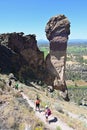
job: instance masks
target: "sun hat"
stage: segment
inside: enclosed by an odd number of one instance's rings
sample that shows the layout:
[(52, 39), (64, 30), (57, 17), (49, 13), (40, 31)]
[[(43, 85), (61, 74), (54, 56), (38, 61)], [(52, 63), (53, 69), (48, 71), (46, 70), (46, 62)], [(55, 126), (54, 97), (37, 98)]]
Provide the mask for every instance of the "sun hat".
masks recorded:
[(48, 108), (47, 104), (45, 107), (46, 108)]

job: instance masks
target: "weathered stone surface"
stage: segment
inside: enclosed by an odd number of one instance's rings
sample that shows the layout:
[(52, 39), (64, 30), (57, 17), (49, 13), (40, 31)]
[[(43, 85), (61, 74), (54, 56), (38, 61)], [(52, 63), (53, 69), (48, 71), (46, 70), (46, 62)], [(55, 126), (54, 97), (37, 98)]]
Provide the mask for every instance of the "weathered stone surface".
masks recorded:
[(24, 33), (20, 32), (22, 33), (13, 33), (1, 34), (0, 37), (0, 67), (2, 70), (2, 71), (6, 71), (10, 72), (15, 73), (21, 78), (22, 77), (26, 79), (26, 77), (28, 78), (33, 76), (39, 78), (41, 77), (41, 73), (40, 69), (44, 68), (43, 67), (44, 56), (43, 52), (41, 52), (38, 48), (37, 44), (36, 37), (35, 35), (24, 35)]
[(49, 41), (52, 40), (54, 39), (52, 38), (58, 37), (56, 36), (68, 38), (68, 36), (70, 33), (69, 26), (70, 28), (70, 23), (67, 18), (67, 17), (64, 16), (66, 15), (57, 15), (59, 16), (55, 16), (50, 19), (47, 24), (45, 29), (47, 38)]
[(69, 31), (70, 25), (70, 24), (67, 18), (63, 15), (59, 15), (59, 16), (52, 17), (47, 24), (45, 29), (47, 38), (50, 42), (50, 52), (46, 58), (45, 62), (44, 59), (44, 53), (39, 50), (37, 44), (36, 36), (34, 34), (32, 35), (24, 35), (24, 33), (22, 32), (18, 33), (14, 32), (14, 33), (1, 34), (0, 37), (0, 69), (2, 72), (5, 71), (15, 74), (19, 77), (19, 79), (23, 81), (24, 80), (33, 79), (38, 79), (43, 81), (48, 84), (46, 85), (53, 86), (53, 89), (57, 89), (61, 90), (62, 93), (60, 94), (62, 95), (64, 99), (68, 100), (68, 94), (65, 79), (65, 71), (66, 57), (66, 53), (68, 36), (70, 33), (70, 29)]
[(68, 36), (70, 33), (70, 23), (67, 18), (63, 15), (57, 15), (59, 16), (52, 17), (48, 22), (45, 29), (46, 33), (46, 35), (48, 39), (50, 42), (50, 52), (46, 59), (46, 68), (48, 73), (49, 73), (47, 78), (46, 81), (48, 84), (53, 86), (53, 88), (58, 89), (62, 91), (63, 91), (64, 95), (63, 97), (67, 100), (68, 100), (68, 94), (66, 85), (65, 80), (65, 68), (66, 58), (66, 54), (67, 44)]

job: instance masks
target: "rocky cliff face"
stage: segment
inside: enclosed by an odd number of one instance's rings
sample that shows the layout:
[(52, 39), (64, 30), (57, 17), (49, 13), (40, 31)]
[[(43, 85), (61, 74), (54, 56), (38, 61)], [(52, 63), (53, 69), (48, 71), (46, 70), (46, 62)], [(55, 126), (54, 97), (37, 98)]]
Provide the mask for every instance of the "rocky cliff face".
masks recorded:
[(63, 92), (62, 94), (67, 101), (68, 99), (68, 94), (66, 85), (65, 80), (65, 68), (66, 58), (66, 54), (67, 44), (68, 36), (70, 33), (70, 24), (67, 18), (63, 15), (59, 15), (59, 16), (52, 17), (48, 22), (45, 29), (47, 38), (50, 42), (50, 52), (47, 57), (46, 60), (46, 68), (48, 73), (49, 73), (47, 78), (46, 81), (48, 84), (53, 86), (55, 88), (53, 89), (58, 89), (62, 91)]
[(20, 32), (22, 33), (15, 33), (1, 34), (0, 37), (0, 69), (1, 67), (2, 71), (6, 71), (15, 73), (22, 79), (23, 76), (23, 79), (27, 79), (28, 77), (32, 78), (41, 77), (41, 73), (40, 69), (42, 69), (43, 68), (44, 56), (43, 52), (40, 51), (37, 46), (36, 36), (34, 35), (24, 35), (24, 33)]
[(37, 79), (42, 80), (46, 83), (51, 86), (53, 86), (54, 89), (58, 89), (61, 90), (61, 93), (64, 99), (68, 100), (68, 94), (66, 85), (65, 80), (65, 72), (66, 54), (67, 44), (68, 36), (70, 33), (70, 29), (69, 31), (70, 25), (70, 24), (67, 18), (63, 15), (59, 15), (59, 16), (52, 17), (47, 24), (45, 29), (47, 38), (50, 42), (50, 52), (46, 58), (46, 61), (44, 61), (44, 53), (39, 50), (37, 46), (36, 36), (34, 35), (24, 35), (24, 33), (23, 32), (19, 33), (13, 33), (1, 34), (0, 37), (0, 68), (2, 72), (11, 72), (16, 74), (16, 76), (18, 76), (21, 81), (26, 80), (26, 82), (29, 78), (32, 79)]

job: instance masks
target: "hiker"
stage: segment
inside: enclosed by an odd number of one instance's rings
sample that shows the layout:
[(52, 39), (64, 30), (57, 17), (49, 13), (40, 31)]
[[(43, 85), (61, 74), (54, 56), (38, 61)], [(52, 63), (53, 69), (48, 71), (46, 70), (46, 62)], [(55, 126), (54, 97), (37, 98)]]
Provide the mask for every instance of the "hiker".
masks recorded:
[(19, 90), (18, 89), (18, 83), (15, 84), (15, 89)]
[(36, 110), (39, 110), (40, 112), (40, 99), (37, 97), (35, 104), (36, 106)]
[(45, 108), (45, 112), (46, 122), (48, 122), (48, 118), (51, 114), (51, 110), (50, 109), (46, 104)]
[(11, 79), (10, 81), (9, 79), (9, 85), (11, 88), (12, 83)]

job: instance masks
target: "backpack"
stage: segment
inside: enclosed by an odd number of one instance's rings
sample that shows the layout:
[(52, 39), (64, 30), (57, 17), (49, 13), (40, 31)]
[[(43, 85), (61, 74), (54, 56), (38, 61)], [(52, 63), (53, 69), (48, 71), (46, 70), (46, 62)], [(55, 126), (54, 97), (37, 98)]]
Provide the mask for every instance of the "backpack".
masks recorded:
[(15, 89), (18, 89), (18, 84), (16, 84), (15, 87)]
[(40, 102), (40, 100), (36, 100), (36, 104), (39, 104)]
[(10, 87), (12, 83), (12, 82), (10, 79), (9, 84)]
[(49, 109), (47, 111), (49, 117), (51, 114), (51, 110)]

